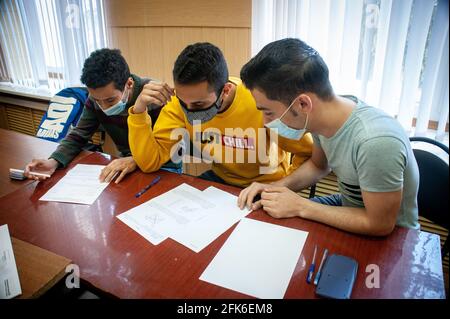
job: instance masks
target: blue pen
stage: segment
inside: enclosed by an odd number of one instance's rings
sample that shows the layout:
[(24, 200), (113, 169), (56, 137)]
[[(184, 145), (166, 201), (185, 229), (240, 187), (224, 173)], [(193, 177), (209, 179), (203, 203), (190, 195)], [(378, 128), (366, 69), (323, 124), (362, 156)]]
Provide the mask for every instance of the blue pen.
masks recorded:
[(312, 262), (309, 268), (308, 275), (307, 273), (307, 278), (306, 280), (309, 285), (311, 282), (315, 267), (315, 261), (317, 250), (317, 245), (315, 245), (315, 249), (314, 250)]
[(314, 285), (317, 285), (321, 275), (321, 271), (324, 263), (327, 257), (328, 251), (329, 250), (325, 249), (322, 259), (317, 272), (314, 281)]
[(136, 198), (140, 197), (143, 194), (150, 188), (157, 183), (158, 183), (161, 178), (159, 177), (161, 176), (157, 176), (154, 180), (140, 191), (135, 195)]

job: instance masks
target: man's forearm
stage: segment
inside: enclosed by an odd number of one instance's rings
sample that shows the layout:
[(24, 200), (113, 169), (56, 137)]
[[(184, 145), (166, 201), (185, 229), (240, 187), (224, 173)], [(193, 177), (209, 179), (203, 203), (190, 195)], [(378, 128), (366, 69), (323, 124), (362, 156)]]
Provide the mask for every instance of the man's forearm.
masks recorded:
[(386, 224), (381, 221), (374, 222), (369, 219), (366, 209), (357, 207), (333, 206), (323, 205), (309, 200), (306, 205), (303, 206), (299, 212), (300, 217), (322, 223), (348, 232), (366, 235), (379, 236), (384, 236), (389, 234), (392, 230), (392, 229), (386, 226)]
[(314, 184), (320, 180), (320, 179), (329, 174), (330, 170), (329, 168), (324, 169), (318, 168), (310, 158), (291, 174), (278, 181), (274, 183), (274, 185), (287, 187), (292, 190), (297, 192)]
[[(156, 139), (152, 130), (151, 119), (148, 113), (144, 112), (136, 114), (131, 111), (128, 116), (129, 142), (130, 149), (134, 160), (139, 167), (144, 172), (153, 172), (158, 170), (165, 163), (170, 159), (170, 149), (168, 150), (161, 145), (159, 140)], [(170, 143), (165, 143), (170, 147), (177, 142), (169, 139)]]

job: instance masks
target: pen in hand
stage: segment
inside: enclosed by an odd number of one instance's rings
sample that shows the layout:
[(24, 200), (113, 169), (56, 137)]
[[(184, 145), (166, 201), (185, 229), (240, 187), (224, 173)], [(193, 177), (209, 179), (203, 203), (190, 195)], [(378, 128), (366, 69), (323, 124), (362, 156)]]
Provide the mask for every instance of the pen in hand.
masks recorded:
[(312, 262), (309, 268), (308, 275), (307, 273), (307, 278), (306, 280), (309, 285), (311, 282), (314, 271), (315, 265), (315, 261), (317, 250), (317, 245), (315, 245), (315, 249), (314, 250)]
[(135, 195), (136, 198), (140, 197), (143, 194), (150, 188), (157, 183), (158, 183), (161, 178), (159, 177), (161, 176), (157, 176), (151, 183), (146, 186), (140, 191), (136, 194)]

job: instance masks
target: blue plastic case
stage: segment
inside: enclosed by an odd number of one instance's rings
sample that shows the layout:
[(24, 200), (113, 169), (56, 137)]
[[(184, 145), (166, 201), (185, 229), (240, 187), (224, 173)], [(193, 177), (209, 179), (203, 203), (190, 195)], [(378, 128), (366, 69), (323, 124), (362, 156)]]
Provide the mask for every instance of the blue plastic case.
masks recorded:
[(350, 299), (350, 298), (354, 283), (356, 279), (358, 267), (358, 263), (353, 259), (345, 256), (333, 254), (327, 258), (320, 277), (316, 290), (316, 294), (327, 298), (340, 299)]

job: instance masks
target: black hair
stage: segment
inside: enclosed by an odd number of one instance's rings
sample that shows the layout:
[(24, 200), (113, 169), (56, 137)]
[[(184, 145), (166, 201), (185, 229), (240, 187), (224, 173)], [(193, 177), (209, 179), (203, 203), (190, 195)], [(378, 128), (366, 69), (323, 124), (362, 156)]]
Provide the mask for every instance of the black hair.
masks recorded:
[(89, 57), (85, 60), (84, 65), (82, 70), (81, 81), (84, 84), (89, 88), (93, 88), (94, 89), (105, 86), (112, 82), (114, 83), (115, 88), (121, 91), (123, 90), (126, 83), (130, 76), (130, 72), (129, 67), (120, 50), (104, 48), (92, 52)]
[(222, 89), (228, 80), (228, 68), (224, 57), (220, 49), (212, 44), (204, 42), (206, 43), (197, 43), (187, 46), (176, 59), (173, 70), (173, 74), (174, 82), (180, 84), (194, 84), (206, 81), (211, 88), (219, 95)]
[(311, 47), (301, 40), (293, 38), (288, 38), (276, 41), (268, 44), (241, 69), (240, 77), (249, 90), (256, 88), (263, 91), (268, 99), (280, 101), (288, 105), (300, 94), (306, 92), (310, 92), (315, 94), (321, 99), (327, 101), (331, 99), (334, 95), (330, 81), (328, 68), (325, 63), (316, 50)]

